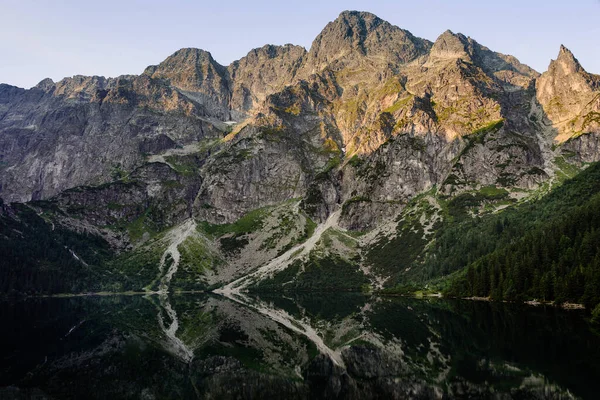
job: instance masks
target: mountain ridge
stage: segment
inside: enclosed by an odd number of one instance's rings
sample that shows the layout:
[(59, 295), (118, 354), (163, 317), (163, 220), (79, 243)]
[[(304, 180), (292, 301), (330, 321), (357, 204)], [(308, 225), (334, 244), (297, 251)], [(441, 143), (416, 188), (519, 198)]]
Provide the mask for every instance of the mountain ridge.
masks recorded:
[[(444, 230), (537, 200), (600, 159), (600, 77), (587, 72), (564, 46), (542, 75), (509, 55), (494, 52), (468, 36), (447, 31), (432, 42), (417, 37), (369, 13), (348, 11), (325, 27), (308, 50), (295, 45), (263, 46), (225, 67), (217, 62), (208, 51), (184, 47), (140, 74), (111, 78), (76, 76), (56, 82), (46, 79), (30, 90), (0, 84), (0, 196), (7, 202), (4, 238), (14, 246), (24, 246), (14, 231), (21, 220), (58, 226), (70, 233), (55, 239), (49, 228), (43, 231), (59, 245), (61, 257), (70, 257), (68, 240), (85, 243), (89, 234), (104, 241), (109, 255), (96, 262), (100, 277), (111, 271), (126, 280), (109, 284), (153, 291), (170, 256), (164, 248), (177, 248), (179, 253), (171, 288), (212, 289), (235, 281), (266, 264), (275, 268), (262, 278), (299, 287), (328, 284), (326, 266), (348, 277), (354, 288), (366, 285), (379, 289), (419, 275), (409, 271), (424, 269)], [(388, 267), (385, 253), (399, 254)], [(261, 281), (246, 281), (245, 287), (261, 287)], [(284, 254), (291, 258), (273, 264)]]
[[(369, 12), (352, 10), (347, 10), (340, 13), (338, 17), (335, 21), (329, 22), (333, 25), (337, 21), (343, 18), (354, 17), (366, 18), (377, 21), (379, 24), (383, 23), (393, 28), (395, 28), (419, 40), (426, 42), (431, 46), (434, 43), (425, 39), (414, 37), (410, 32), (391, 24), (384, 20)], [(250, 54), (266, 47), (277, 48), (284, 48), (290, 46), (302, 48), (308, 53), (310, 49), (305, 49), (304, 47), (289, 43), (281, 45), (267, 44), (260, 47), (253, 48), (244, 56), (239, 59), (233, 61), (228, 65), (224, 65), (213, 59), (218, 65), (225, 68), (230, 67)], [(208, 51), (200, 48), (189, 47), (187, 48), (182, 48), (176, 51), (166, 58), (165, 60), (173, 56), (177, 53), (183, 50), (195, 50), (203, 52), (207, 54), (212, 58), (212, 54)], [(454, 35), (454, 32), (448, 30), (439, 36), (443, 36), (446, 32)], [(322, 36), (326, 28), (316, 37)], [(45, 78), (40, 83), (47, 80), (51, 78)], [(469, 38), (459, 33), (458, 34), (468, 39)], [(127, 75), (121, 75), (114, 77), (115, 78)], [(152, 67), (152, 65), (145, 68), (147, 69)], [(66, 77), (62, 79), (73, 78), (71, 77)], [(12, 86), (8, 83), (3, 83)], [(93, 76), (102, 77), (97, 75)]]

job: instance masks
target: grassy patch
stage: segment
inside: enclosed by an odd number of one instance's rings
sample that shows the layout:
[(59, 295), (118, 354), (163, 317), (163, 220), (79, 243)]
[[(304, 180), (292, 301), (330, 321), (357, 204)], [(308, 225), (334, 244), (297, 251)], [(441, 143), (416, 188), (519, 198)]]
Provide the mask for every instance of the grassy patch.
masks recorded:
[(223, 262), (209, 246), (205, 238), (194, 237), (188, 237), (178, 248), (181, 255), (179, 267), (177, 273), (174, 275), (171, 286), (177, 290), (205, 290), (208, 286), (204, 280), (204, 275), (207, 271), (212, 270)]
[(151, 208), (147, 208), (144, 212), (132, 222), (125, 227), (131, 240), (134, 242), (136, 242), (143, 238), (144, 233), (148, 233), (149, 237), (153, 237), (157, 234), (158, 228), (155, 223), (150, 220), (149, 216), (151, 212)]
[(262, 228), (264, 219), (268, 213), (268, 208), (261, 208), (249, 212), (243, 216), (243, 217), (231, 224), (214, 225), (207, 222), (201, 222), (198, 226), (203, 232), (215, 237), (221, 237), (227, 234), (241, 235), (254, 232)]
[(352, 166), (354, 168), (359, 168), (366, 162), (357, 155), (353, 155), (348, 162), (348, 164)]
[(413, 95), (409, 95), (409, 96), (398, 100), (391, 106), (385, 109), (384, 112), (386, 112), (392, 114), (401, 109), (407, 106), (412, 101), (414, 97)]
[(579, 168), (571, 164), (566, 161), (565, 157), (560, 156), (555, 158), (554, 161), (559, 170), (555, 171), (557, 175), (560, 180), (565, 180), (573, 177), (580, 172)]
[(587, 114), (586, 115), (582, 124), (582, 129), (584, 130), (590, 126), (594, 124), (600, 124), (600, 113), (596, 112), (591, 112)]
[(152, 244), (136, 250), (132, 252), (124, 253), (108, 263), (107, 266), (113, 273), (119, 274), (124, 282), (123, 287), (124, 290), (142, 290), (146, 288), (153, 290), (157, 289), (157, 283), (156, 279), (159, 271), (160, 260), (164, 251), (164, 246), (159, 246), (157, 241)]
[(372, 200), (366, 196), (354, 196), (343, 203), (342, 208), (342, 214), (344, 215), (348, 213), (350, 209), (350, 208), (353, 204), (360, 203), (368, 202), (368, 203), (372, 202)]
[(490, 133), (491, 132), (496, 131), (503, 127), (504, 123), (504, 119), (500, 119), (500, 120), (493, 121), (477, 129), (473, 132), (474, 135)]
[(368, 280), (359, 268), (356, 262), (347, 261), (337, 256), (330, 255), (320, 258), (312, 252), (306, 264), (298, 260), (284, 270), (277, 273), (271, 278), (264, 280), (249, 288), (254, 291), (308, 291), (331, 290), (360, 291), (363, 286), (368, 284)]
[(173, 156), (166, 156), (165, 161), (178, 173), (183, 176), (189, 177), (198, 175), (199, 171), (199, 166), (195, 163), (193, 158), (187, 157), (180, 157), (171, 155)]
[(324, 167), (320, 172), (316, 174), (315, 179), (316, 180), (326, 180), (330, 172), (338, 167), (341, 163), (341, 156), (337, 155), (328, 160), (328, 161)]

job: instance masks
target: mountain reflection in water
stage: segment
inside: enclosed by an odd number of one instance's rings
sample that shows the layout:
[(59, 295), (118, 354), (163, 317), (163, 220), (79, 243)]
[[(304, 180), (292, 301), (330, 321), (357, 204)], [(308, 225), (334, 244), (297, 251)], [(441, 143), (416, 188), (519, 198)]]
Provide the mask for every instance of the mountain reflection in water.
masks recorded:
[(148, 399), (181, 398), (345, 398), (525, 398), (596, 398), (596, 384), (600, 377), (600, 337), (592, 331), (581, 313), (550, 308), (450, 300), (394, 298), (335, 293), (321, 294), (243, 296), (177, 295), (40, 298), (0, 303), (3, 327), (0, 331), (0, 399), (94, 399), (117, 398)]

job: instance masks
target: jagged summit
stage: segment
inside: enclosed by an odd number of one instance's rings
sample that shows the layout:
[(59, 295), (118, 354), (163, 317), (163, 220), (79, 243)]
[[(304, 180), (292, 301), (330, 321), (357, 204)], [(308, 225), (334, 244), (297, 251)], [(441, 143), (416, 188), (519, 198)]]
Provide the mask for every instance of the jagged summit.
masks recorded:
[[(208, 72), (212, 69), (222, 75), (225, 69), (236, 68), (242, 59), (260, 55), (270, 58), (276, 58), (289, 51), (294, 59), (302, 58), (301, 62), (304, 72), (303, 78), (312, 73), (318, 72), (347, 57), (365, 57), (392, 65), (405, 64), (421, 56), (427, 56), (431, 59), (461, 59), (466, 62), (477, 63), (476, 57), (481, 57), (481, 49), (491, 51), (467, 36), (447, 29), (433, 42), (415, 36), (410, 32), (393, 25), (374, 14), (366, 11), (348, 10), (341, 12), (335, 20), (328, 23), (321, 33), (316, 37), (308, 51), (302, 47), (291, 44), (281, 46), (269, 44), (250, 50), (246, 56), (231, 63), (229, 67), (222, 65), (214, 59), (210, 52), (199, 48), (183, 48), (176, 51), (159, 64), (148, 66), (142, 75), (170, 80), (178, 88), (195, 90), (194, 74), (200, 79), (203, 75), (199, 73), (188, 73), (193, 69)], [(572, 73), (584, 70), (579, 62), (565, 46), (561, 45), (557, 59), (550, 63), (550, 67), (559, 65), (563, 73)], [(539, 74), (513, 57), (496, 53), (517, 72), (533, 77)], [(494, 72), (507, 68), (498, 60), (491, 60), (488, 53), (486, 57), (493, 65), (485, 65)], [(38, 88), (51, 86), (50, 82), (44, 80), (34, 87)], [(184, 80), (175, 79), (174, 75), (180, 75), (187, 69)]]
[(476, 67), (498, 83), (507, 87), (528, 87), (533, 79), (538, 77), (539, 73), (512, 56), (493, 51), (465, 35), (447, 30), (436, 39), (428, 56), (426, 66), (431, 67), (445, 68), (460, 62)]
[(379, 17), (372, 13), (367, 11), (349, 10), (345, 10), (341, 12), (340, 13), (337, 19), (351, 17), (349, 16), (365, 19), (377, 19), (381, 21), (384, 21), (379, 18)]
[(36, 85), (33, 87), (43, 91), (47, 92), (51, 90), (55, 87), (55, 82), (50, 78), (46, 78), (42, 80)]
[(430, 55), (430, 59), (440, 58), (441, 59), (461, 59), (466, 62), (472, 62), (469, 38), (460, 33), (456, 34), (450, 30), (447, 30), (438, 37), (431, 48)]
[(230, 119), (228, 109), (229, 87), (226, 68), (214, 60), (211, 54), (207, 51), (195, 48), (183, 48), (174, 53), (158, 65), (148, 67), (143, 74), (152, 78), (166, 81), (172, 86), (184, 92), (187, 97), (203, 106), (209, 114), (224, 119)]
[(329, 23), (313, 42), (307, 58), (307, 69), (312, 73), (317, 72), (326, 67), (349, 58), (368, 57), (376, 61), (393, 64), (402, 64), (413, 60), (417, 57), (426, 53), (432, 45), (429, 41), (415, 37), (409, 32), (391, 24), (368, 12), (346, 11), (341, 13), (337, 19)]
[(201, 60), (210, 60), (211, 62), (215, 62), (210, 52), (199, 48), (189, 47), (185, 48), (182, 48), (176, 51), (165, 59), (161, 64), (176, 61), (182, 61), (195, 62)]
[(155, 78), (161, 78), (170, 79), (171, 83), (183, 89), (195, 89), (198, 83), (203, 81), (209, 73), (213, 72), (221, 76), (225, 68), (214, 60), (210, 52), (196, 48), (182, 48), (174, 53), (159, 64), (147, 67), (143, 74)]
[(307, 52), (305, 47), (287, 44), (282, 46), (268, 45), (251, 50), (247, 55), (238, 60), (231, 63), (227, 69), (229, 75), (231, 94), (231, 100), (230, 105), (235, 117), (243, 118), (245, 113), (265, 99), (267, 95), (282, 89), (292, 82), (303, 62)]
[(389, 24), (388, 22), (369, 12), (351, 10), (347, 10), (340, 13), (338, 17), (332, 22), (329, 24), (350, 28), (347, 32), (349, 36), (353, 36), (357, 34), (367, 34), (373, 31), (381, 24)]
[(549, 66), (549, 71), (562, 73), (563, 75), (567, 75), (583, 71), (583, 69), (581, 65), (570, 50), (561, 44), (560, 48), (559, 53), (556, 60), (552, 60)]
[[(138, 150), (151, 154), (207, 137), (220, 137), (235, 123), (250, 127), (258, 131), (285, 132), (299, 137), (319, 132), (314, 147), (319, 147), (319, 140), (327, 139), (331, 152), (339, 150), (351, 156), (371, 154), (390, 139), (405, 134), (430, 135), (447, 139), (461, 138), (502, 122), (505, 130), (528, 131), (538, 129), (531, 122), (531, 104), (538, 101), (551, 121), (579, 118), (570, 132), (587, 132), (595, 128), (598, 78), (585, 73), (570, 51), (562, 47), (558, 58), (543, 77), (513, 57), (494, 52), (465, 35), (447, 30), (433, 44), (368, 12), (344, 11), (324, 27), (309, 49), (289, 44), (281, 46), (269, 44), (249, 51), (244, 57), (225, 66), (216, 61), (210, 52), (196, 48), (181, 48), (158, 64), (150, 66), (140, 75), (114, 78), (74, 76), (57, 82), (43, 80), (33, 92), (3, 87), (0, 96), (0, 132), (41, 132), (27, 138), (44, 139), (41, 143), (19, 141), (18, 135), (0, 135), (0, 149), (19, 149), (20, 153), (11, 151), (0, 161), (0, 191), (11, 192), (10, 199), (47, 198), (75, 185), (106, 182), (114, 165), (119, 163), (126, 169), (143, 162)], [(79, 154), (87, 154), (83, 148), (98, 148), (99, 155), (89, 155), (95, 163), (71, 157), (53, 159), (57, 147), (47, 136), (62, 144), (72, 132), (74, 146)], [(40, 154), (43, 161), (32, 166), (24, 162), (29, 154)], [(105, 141), (102, 134), (122, 138), (120, 143)], [(254, 131), (247, 129), (242, 134), (251, 135)], [(48, 161), (57, 167), (46, 168)], [(568, 71), (571, 79), (562, 79)]]
[(239, 64), (243, 60), (252, 57), (262, 57), (275, 58), (281, 54), (289, 52), (306, 53), (306, 49), (304, 47), (296, 45), (289, 43), (283, 45), (279, 45), (267, 44), (261, 47), (255, 48), (249, 51), (242, 59), (233, 61), (231, 65), (235, 64)]
[(536, 81), (537, 99), (544, 109), (547, 118), (557, 132), (556, 140), (561, 142), (583, 133), (600, 132), (600, 76), (587, 73), (570, 50), (561, 45), (557, 59), (551, 61), (548, 70)]

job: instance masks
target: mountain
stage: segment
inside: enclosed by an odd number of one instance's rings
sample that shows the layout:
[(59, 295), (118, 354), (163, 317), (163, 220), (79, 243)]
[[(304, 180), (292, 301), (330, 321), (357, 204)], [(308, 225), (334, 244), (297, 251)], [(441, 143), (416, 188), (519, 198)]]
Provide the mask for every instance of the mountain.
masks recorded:
[(574, 56), (567, 48), (561, 46), (558, 57), (550, 63), (548, 71), (544, 73), (536, 83), (537, 98), (547, 116), (546, 124), (557, 133), (557, 141), (565, 141), (576, 136), (588, 133), (598, 133), (600, 129), (600, 76), (587, 73)]
[[(184, 48), (140, 74), (113, 78), (76, 76), (56, 82), (47, 79), (28, 90), (0, 84), (0, 197), (4, 198), (0, 220), (0, 255), (11, 263), (3, 267), (0, 282), (4, 291), (45, 292), (95, 290), (311, 290), (315, 289), (350, 290), (395, 288), (450, 280), (500, 249), (491, 244), (496, 236), (483, 237), (476, 225), (548, 200), (563, 184), (600, 159), (600, 76), (588, 73), (565, 47), (542, 75), (509, 55), (497, 53), (463, 34), (445, 31), (432, 44), (367, 12), (346, 11), (322, 30), (308, 50), (295, 45), (267, 45), (224, 67), (205, 50)], [(569, 301), (581, 301), (584, 289), (562, 296)], [(521, 237), (532, 226), (520, 225), (510, 240)], [(522, 287), (523, 296), (532, 297), (537, 294)], [(560, 213), (577, 212), (565, 204)]]
[(208, 52), (198, 49), (186, 48), (176, 52), (158, 65), (147, 67), (143, 74), (156, 81), (162, 82), (178, 90), (182, 95), (203, 106), (205, 114), (222, 119), (229, 119), (228, 107), (229, 87), (228, 77), (226, 68), (217, 63)]

